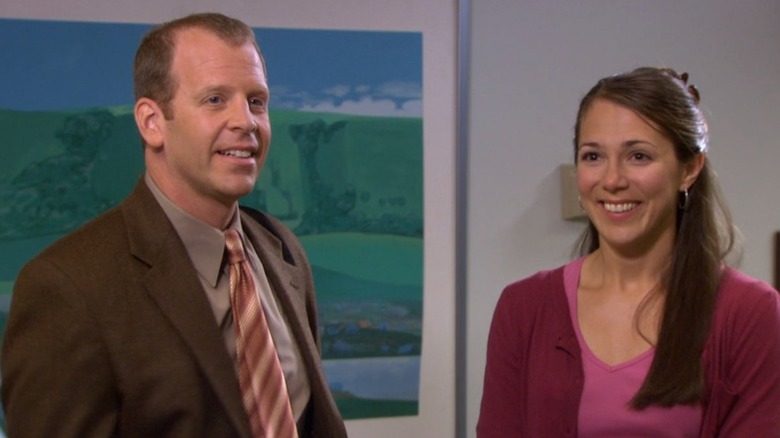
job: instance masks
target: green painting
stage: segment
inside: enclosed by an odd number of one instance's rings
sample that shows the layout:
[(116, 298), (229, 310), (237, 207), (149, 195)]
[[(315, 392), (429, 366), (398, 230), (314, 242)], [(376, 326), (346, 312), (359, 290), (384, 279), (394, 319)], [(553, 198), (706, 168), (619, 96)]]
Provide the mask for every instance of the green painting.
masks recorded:
[[(300, 237), (312, 265), (317, 290), (324, 363), (330, 385), (345, 419), (418, 414), (420, 353), (422, 341), (423, 223), (423, 175), (421, 37), (420, 33), (255, 29), (268, 64), (271, 93), (272, 146), (258, 184), (241, 202), (263, 210), (283, 220)], [(0, 56), (7, 68), (0, 70), (2, 83), (15, 85), (0, 97), (0, 146), (4, 156), (0, 163), (0, 331), (4, 329), (16, 274), (23, 264), (47, 245), (124, 199), (143, 172), (141, 145), (132, 114), (131, 65), (134, 49), (148, 25), (41, 21), (0, 19)]]

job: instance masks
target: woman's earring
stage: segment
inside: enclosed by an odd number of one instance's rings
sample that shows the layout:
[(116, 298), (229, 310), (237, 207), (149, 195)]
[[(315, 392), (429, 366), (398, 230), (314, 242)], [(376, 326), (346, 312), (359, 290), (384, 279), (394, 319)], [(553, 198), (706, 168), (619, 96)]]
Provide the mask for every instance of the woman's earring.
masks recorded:
[(678, 208), (683, 211), (685, 211), (688, 209), (690, 202), (689, 194), (687, 189), (682, 190), (684, 191), (679, 192), (681, 196), (679, 197), (678, 202)]

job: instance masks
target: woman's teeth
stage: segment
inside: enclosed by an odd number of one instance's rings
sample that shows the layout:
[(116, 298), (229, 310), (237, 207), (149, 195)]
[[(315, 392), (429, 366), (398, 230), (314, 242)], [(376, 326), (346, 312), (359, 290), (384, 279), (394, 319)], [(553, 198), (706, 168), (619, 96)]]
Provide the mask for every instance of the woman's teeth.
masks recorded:
[(632, 209), (636, 207), (637, 203), (633, 202), (627, 203), (621, 203), (617, 204), (611, 203), (606, 203), (606, 201), (603, 205), (607, 211), (615, 213), (619, 213), (627, 211)]

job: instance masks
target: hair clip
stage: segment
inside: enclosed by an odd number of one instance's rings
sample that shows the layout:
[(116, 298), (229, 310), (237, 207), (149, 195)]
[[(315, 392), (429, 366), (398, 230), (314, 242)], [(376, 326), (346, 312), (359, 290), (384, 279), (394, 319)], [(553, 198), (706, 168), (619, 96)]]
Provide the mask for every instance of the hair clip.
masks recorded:
[(683, 72), (683, 73), (679, 75), (679, 79), (680, 79), (690, 95), (691, 95), (695, 103), (699, 105), (700, 99), (700, 94), (697, 88), (693, 85), (688, 83), (689, 75), (687, 72)]
[(700, 95), (698, 89), (693, 85), (689, 85), (687, 89), (690, 94), (692, 95), (693, 99), (696, 104), (699, 104), (700, 100)]

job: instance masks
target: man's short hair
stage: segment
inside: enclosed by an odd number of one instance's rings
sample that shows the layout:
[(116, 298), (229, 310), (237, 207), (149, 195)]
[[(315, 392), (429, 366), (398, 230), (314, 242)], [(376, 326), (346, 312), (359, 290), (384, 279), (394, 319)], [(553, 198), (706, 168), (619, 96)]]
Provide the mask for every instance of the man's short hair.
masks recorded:
[(176, 36), (181, 30), (196, 28), (204, 29), (211, 32), (228, 44), (238, 46), (251, 42), (257, 50), (265, 71), (265, 61), (252, 29), (242, 21), (217, 13), (200, 13), (190, 15), (155, 26), (144, 36), (135, 55), (134, 68), (134, 88), (135, 100), (145, 97), (155, 101), (161, 108), (166, 119), (172, 119), (173, 115), (170, 103), (176, 91), (177, 85), (176, 79), (171, 75)]

